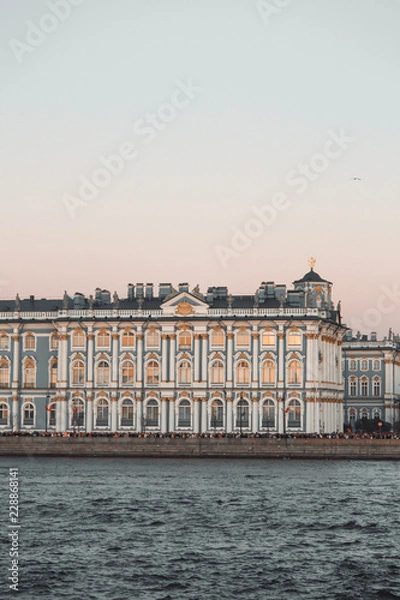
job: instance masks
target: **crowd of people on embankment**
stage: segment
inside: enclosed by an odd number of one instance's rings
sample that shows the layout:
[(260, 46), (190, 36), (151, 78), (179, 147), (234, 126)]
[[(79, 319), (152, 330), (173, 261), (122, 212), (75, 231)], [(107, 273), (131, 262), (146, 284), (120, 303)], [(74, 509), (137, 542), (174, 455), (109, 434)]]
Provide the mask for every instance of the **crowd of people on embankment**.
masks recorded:
[(199, 433), (181, 432), (164, 433), (156, 432), (90, 432), (92, 433), (73, 431), (61, 433), (54, 432), (32, 431), (4, 431), (0, 433), (0, 437), (44, 437), (51, 438), (55, 437), (72, 438), (82, 437), (89, 438), (162, 438), (192, 439), (223, 438), (245, 438), (254, 439), (258, 438), (269, 439), (364, 439), (400, 439), (400, 433), (396, 432), (376, 432), (370, 433), (356, 432), (310, 433), (288, 433), (284, 434), (276, 433), (246, 433), (234, 432), (230, 433), (216, 432)]

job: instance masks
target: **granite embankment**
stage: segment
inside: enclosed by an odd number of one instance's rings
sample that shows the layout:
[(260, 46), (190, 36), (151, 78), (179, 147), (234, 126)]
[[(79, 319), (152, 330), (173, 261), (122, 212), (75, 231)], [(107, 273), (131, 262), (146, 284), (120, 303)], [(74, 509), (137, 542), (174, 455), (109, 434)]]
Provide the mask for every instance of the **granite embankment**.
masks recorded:
[(400, 460), (400, 439), (317, 439), (288, 438), (284, 439), (252, 438), (114, 438), (100, 437), (96, 438), (80, 437), (18, 437), (11, 436), (0, 438), (0, 456), (19, 456), (118, 457), (152, 457), (193, 458), (197, 457), (238, 458), (342, 459), (365, 460)]

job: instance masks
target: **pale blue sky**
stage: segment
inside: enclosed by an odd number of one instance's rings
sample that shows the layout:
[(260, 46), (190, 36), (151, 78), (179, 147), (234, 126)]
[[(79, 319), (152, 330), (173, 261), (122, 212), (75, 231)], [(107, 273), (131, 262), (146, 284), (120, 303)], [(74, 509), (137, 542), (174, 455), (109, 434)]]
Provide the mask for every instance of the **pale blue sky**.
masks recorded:
[[(346, 322), (375, 307), (382, 287), (400, 283), (398, 230), (400, 175), (400, 82), (400, 2), (396, 0), (294, 0), (264, 23), (253, 0), (84, 0), (36, 46), (16, 57), (15, 40), (24, 43), (32, 21), (37, 27), (50, 11), (51, 0), (0, 0), (0, 62), (2, 81), (0, 100), (2, 235), (1, 297), (34, 294), (40, 296), (61, 295), (64, 289), (89, 293), (98, 285), (124, 294), (128, 281), (190, 281), (194, 286), (227, 285), (233, 293), (254, 291), (263, 279), (290, 284), (308, 269), (307, 258), (317, 256), (316, 270), (334, 283), (334, 299), (341, 299)], [(99, 157), (116, 153), (124, 142), (135, 144), (137, 155), (88, 205), (78, 208), (72, 220), (62, 198), (67, 194), (77, 196), (81, 177), (89, 177), (102, 166)], [(221, 247), (231, 248), (233, 231), (243, 230), (253, 216), (252, 207), (267, 205), (277, 191), (287, 195), (289, 206), (224, 267), (220, 259)], [(134, 131), (134, 123), (170, 100), (179, 82), (188, 80), (201, 89), (149, 143)], [(331, 132), (341, 131), (355, 140), (310, 183), (302, 194), (287, 182), (288, 173), (323, 150)], [(400, 331), (399, 312), (396, 305), (377, 325), (381, 332), (390, 325)]]

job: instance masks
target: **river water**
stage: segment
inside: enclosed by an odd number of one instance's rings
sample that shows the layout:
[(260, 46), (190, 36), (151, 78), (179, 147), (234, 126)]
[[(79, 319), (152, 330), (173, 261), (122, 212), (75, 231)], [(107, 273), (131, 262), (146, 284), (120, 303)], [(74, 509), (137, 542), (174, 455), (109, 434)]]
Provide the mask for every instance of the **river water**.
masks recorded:
[[(2, 527), (0, 598), (14, 594), (20, 599), (167, 600), (243, 599), (248, 600), (339, 600), (400, 599), (400, 462), (388, 462), (192, 459), (0, 458)], [(8, 576), (10, 541), (8, 537), (8, 480), (10, 467), (18, 468), (19, 488), (19, 593), (9, 590)]]

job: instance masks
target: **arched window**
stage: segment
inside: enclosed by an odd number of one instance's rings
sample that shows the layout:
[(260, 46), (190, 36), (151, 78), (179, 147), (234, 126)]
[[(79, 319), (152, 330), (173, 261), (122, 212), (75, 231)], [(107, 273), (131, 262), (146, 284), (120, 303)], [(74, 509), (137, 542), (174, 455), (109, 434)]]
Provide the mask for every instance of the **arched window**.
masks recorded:
[(97, 381), (97, 385), (103, 386), (104, 385), (108, 385), (110, 382), (110, 367), (109, 363), (105, 360), (102, 360), (98, 363), (96, 371), (97, 375), (96, 379)]
[(379, 397), (381, 394), (381, 381), (379, 377), (374, 377), (373, 384), (373, 393), (375, 397)]
[(373, 370), (375, 371), (379, 371), (380, 369), (380, 360), (378, 359), (374, 359), (373, 364)]
[(363, 371), (367, 371), (368, 369), (368, 360), (364, 359), (361, 362), (361, 370)]
[(160, 378), (160, 368), (159, 363), (155, 360), (150, 360), (147, 365), (146, 371), (147, 377), (147, 383), (153, 385), (159, 384)]
[(134, 363), (130, 360), (126, 359), (128, 360), (124, 360), (121, 364), (121, 384), (125, 386), (126, 385), (132, 385), (134, 384), (135, 374)]
[(127, 426), (132, 427), (134, 424), (134, 405), (132, 399), (126, 398), (128, 399), (123, 400), (121, 407), (121, 420), (120, 422), (121, 426)]
[(368, 378), (364, 377), (361, 380), (361, 396), (365, 397), (368, 396)]
[(212, 330), (211, 335), (211, 346), (214, 348), (219, 348), (224, 347), (225, 339), (224, 333), (222, 329), (219, 327), (217, 327)]
[(53, 359), (50, 363), (50, 388), (55, 388), (57, 384), (58, 372), (58, 364), (57, 359)]
[(96, 426), (108, 426), (109, 416), (109, 404), (107, 398), (100, 398), (96, 405)]
[(350, 359), (349, 364), (349, 370), (351, 371), (355, 371), (357, 368), (357, 361), (354, 359)]
[(264, 401), (262, 408), (262, 427), (267, 428), (275, 428), (275, 404), (272, 399), (268, 399)]
[(110, 336), (109, 332), (105, 329), (102, 329), (98, 332), (96, 341), (98, 349), (99, 348), (109, 348), (110, 344)]
[(84, 415), (85, 413), (83, 400), (79, 398), (75, 398), (72, 402), (71, 409), (72, 414), (71, 415), (71, 427), (79, 427), (84, 426)]
[(191, 405), (190, 401), (185, 399), (185, 400), (180, 401), (178, 411), (178, 427), (191, 427)]
[(83, 361), (81, 360), (74, 360), (72, 364), (71, 369), (72, 385), (83, 385), (85, 382), (85, 366)]
[(32, 402), (28, 402), (24, 404), (22, 416), (23, 426), (30, 426), (34, 425), (35, 413), (35, 408), (33, 403)]
[(183, 384), (187, 384), (191, 383), (192, 377), (192, 370), (191, 363), (187, 360), (183, 360), (179, 363), (178, 368), (178, 383)]
[(146, 425), (152, 427), (159, 427), (159, 405), (156, 399), (152, 399), (148, 401), (146, 408)]
[(134, 333), (130, 330), (125, 330), (122, 335), (121, 340), (121, 346), (124, 348), (128, 348), (126, 347), (133, 348), (135, 345), (135, 337)]
[(245, 384), (249, 383), (250, 368), (248, 362), (245, 360), (240, 360), (237, 365), (236, 371), (236, 375), (237, 383), (240, 384)]
[(373, 411), (373, 417), (376, 421), (377, 420), (381, 419), (381, 412), (379, 408), (375, 408)]
[(351, 429), (353, 430), (356, 419), (356, 409), (352, 408), (350, 408), (348, 412), (349, 416), (349, 421)]
[(241, 398), (238, 402), (236, 406), (236, 427), (240, 429), (240, 428), (245, 427), (249, 427), (249, 402), (245, 399)]
[(9, 335), (5, 333), (1, 333), (0, 336), (0, 349), (3, 350), (8, 350), (9, 348)]
[(9, 362), (5, 359), (1, 359), (0, 362), (0, 388), (7, 388), (9, 387), (10, 379), (10, 367)]
[(85, 334), (82, 328), (78, 327), (73, 331), (71, 339), (71, 344), (73, 348), (84, 348), (85, 346)]
[(223, 384), (224, 382), (224, 365), (222, 361), (220, 360), (214, 360), (211, 366), (211, 383), (214, 384)]
[(0, 425), (7, 425), (8, 423), (8, 413), (9, 415), (8, 404), (5, 402), (0, 402)]
[(56, 425), (56, 405), (54, 402), (50, 404), (49, 405), (46, 410), (47, 410), (48, 426), (51, 427), (55, 427)]
[(237, 331), (236, 338), (236, 342), (237, 346), (244, 346), (248, 347), (250, 343), (250, 334), (248, 330), (244, 329), (240, 329)]
[(264, 330), (262, 333), (261, 340), (262, 346), (275, 346), (275, 334), (273, 331), (269, 330)]
[(351, 377), (350, 380), (349, 391), (349, 395), (353, 397), (357, 395), (357, 381), (355, 377)]
[(261, 380), (263, 384), (274, 384), (276, 375), (275, 374), (275, 363), (272, 359), (268, 359), (263, 361), (261, 369)]
[(191, 332), (188, 330), (184, 330), (179, 333), (178, 338), (178, 345), (179, 349), (190, 349), (191, 347), (192, 341)]
[(291, 384), (300, 384), (301, 382), (301, 365), (300, 361), (296, 359), (293, 359), (289, 362), (288, 367), (288, 383)]
[(34, 334), (32, 333), (27, 333), (24, 338), (24, 350), (35, 350), (36, 348), (36, 339)]
[(366, 408), (362, 408), (360, 412), (360, 416), (361, 420), (368, 420), (369, 418), (369, 410)]
[(218, 399), (214, 399), (211, 405), (210, 420), (210, 428), (223, 427), (223, 422), (224, 418), (223, 411), (223, 402)]
[(27, 358), (24, 362), (23, 372), (24, 388), (34, 388), (36, 381), (36, 364), (33, 359)]
[(302, 337), (300, 331), (296, 330), (290, 330), (288, 334), (288, 345), (291, 346), (299, 346), (301, 345)]
[(300, 427), (301, 423), (301, 405), (299, 401), (295, 399), (289, 400), (287, 413), (288, 415), (287, 419), (287, 423), (288, 427)]
[(57, 332), (53, 332), (50, 336), (50, 348), (51, 350), (55, 350), (58, 349), (58, 345), (59, 341), (58, 338), (58, 334)]
[(158, 348), (160, 344), (160, 335), (159, 330), (158, 330), (154, 328), (151, 328), (147, 331), (146, 342), (147, 347), (152, 348)]

